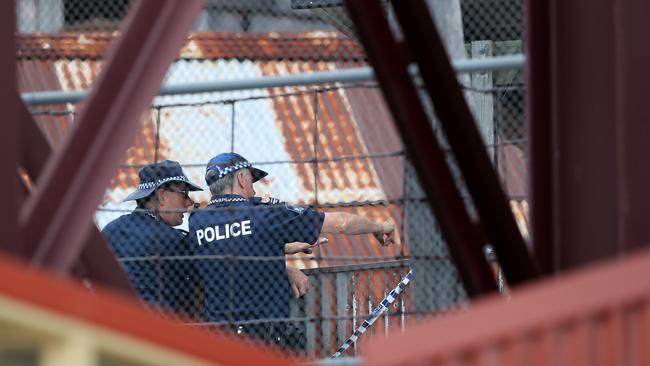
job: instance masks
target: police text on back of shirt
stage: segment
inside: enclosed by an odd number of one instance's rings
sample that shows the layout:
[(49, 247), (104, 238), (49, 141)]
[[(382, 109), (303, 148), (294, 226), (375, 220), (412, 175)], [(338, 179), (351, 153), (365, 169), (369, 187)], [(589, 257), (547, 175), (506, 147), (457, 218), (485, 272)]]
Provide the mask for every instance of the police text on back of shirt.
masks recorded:
[(225, 239), (252, 234), (251, 221), (249, 220), (242, 220), (242, 221), (231, 223), (227, 223), (224, 225), (219, 225), (211, 226), (196, 230), (196, 238), (199, 245), (203, 245), (202, 241), (204, 240), (208, 243)]

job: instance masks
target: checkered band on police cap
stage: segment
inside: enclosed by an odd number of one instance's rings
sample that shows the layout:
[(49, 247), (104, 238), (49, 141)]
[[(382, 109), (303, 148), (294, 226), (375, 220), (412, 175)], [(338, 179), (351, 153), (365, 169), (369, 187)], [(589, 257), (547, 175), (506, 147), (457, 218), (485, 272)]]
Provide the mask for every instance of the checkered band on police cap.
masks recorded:
[(183, 175), (167, 177), (160, 179), (154, 182), (150, 182), (142, 183), (138, 185), (138, 189), (146, 189), (158, 187), (164, 183), (172, 181), (179, 181), (189, 183), (189, 181), (187, 177)]
[(157, 187), (169, 182), (179, 182), (184, 183), (189, 191), (202, 191), (200, 187), (189, 180), (185, 174), (180, 164), (177, 161), (166, 160), (156, 163), (148, 164), (142, 167), (138, 173), (140, 182), (136, 190), (127, 196), (123, 201), (136, 200), (147, 197), (154, 192)]
[(236, 153), (222, 153), (212, 158), (207, 165), (205, 178), (208, 185), (213, 183), (231, 173), (243, 169), (249, 169), (253, 176), (253, 181), (257, 181), (265, 177), (268, 173), (252, 166), (252, 164), (242, 156)]
[(218, 172), (219, 173), (215, 173), (215, 180), (218, 180), (232, 172), (236, 171), (243, 168), (249, 168), (253, 166), (248, 162), (240, 162), (230, 166), (228, 166), (223, 168), (218, 166), (210, 167), (209, 166), (208, 171), (212, 171), (217, 170)]

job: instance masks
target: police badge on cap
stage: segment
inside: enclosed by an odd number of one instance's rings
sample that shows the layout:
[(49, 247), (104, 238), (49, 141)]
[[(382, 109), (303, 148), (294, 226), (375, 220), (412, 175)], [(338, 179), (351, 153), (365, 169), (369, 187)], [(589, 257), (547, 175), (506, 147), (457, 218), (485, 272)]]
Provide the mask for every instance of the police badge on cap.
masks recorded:
[(139, 172), (140, 183), (137, 190), (128, 195), (123, 201), (136, 200), (145, 198), (155, 191), (159, 187), (164, 184), (174, 182), (186, 184), (188, 191), (203, 191), (200, 187), (189, 181), (178, 162), (169, 160), (165, 160), (158, 163), (150, 164), (141, 168)]

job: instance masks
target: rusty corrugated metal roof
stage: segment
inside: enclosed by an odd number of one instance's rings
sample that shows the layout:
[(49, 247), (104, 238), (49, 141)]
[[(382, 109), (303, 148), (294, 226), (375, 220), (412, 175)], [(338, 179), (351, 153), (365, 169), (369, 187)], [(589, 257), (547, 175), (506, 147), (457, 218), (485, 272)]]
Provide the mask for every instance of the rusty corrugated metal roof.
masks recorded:
[[(99, 73), (101, 66), (100, 61), (93, 61), (76, 59), (70, 60), (54, 60), (20, 59), (17, 65), (19, 88), (20, 92), (30, 92), (52, 90), (78, 90), (90, 88), (94, 79)], [(78, 106), (70, 104), (60, 105), (33, 106), (29, 108), (34, 115), (35, 120), (52, 146), (56, 146), (61, 143), (68, 130), (72, 126), (73, 115), (78, 112)], [(125, 165), (141, 165), (155, 160), (156, 151), (155, 146), (155, 125), (152, 118), (147, 118), (134, 138), (133, 146), (127, 151), (127, 156), (124, 162)], [(139, 180), (136, 167), (129, 169), (120, 169), (111, 183), (109, 189), (121, 188), (128, 189), (137, 186)], [(165, 146), (160, 146), (157, 152), (157, 156), (159, 160), (165, 159), (166, 153)]]
[[(345, 95), (341, 90), (330, 90), (326, 91), (283, 97), (273, 98), (273, 106), (278, 120), (282, 122), (279, 126), (285, 137), (285, 145), (293, 160), (303, 160), (321, 159), (316, 168), (315, 164), (302, 164), (298, 167), (304, 190), (315, 192), (314, 201), (323, 202), (384, 200), (385, 196), (371, 161), (360, 158), (338, 160), (343, 157), (368, 155), (368, 152), (355, 120), (349, 110)], [(324, 71), (328, 66), (324, 63), (285, 63), (272, 62), (260, 64), (265, 75), (273, 75), (302, 72)], [(274, 88), (280, 93), (289, 93), (301, 90), (295, 88)]]
[(405, 158), (402, 154), (402, 142), (393, 122), (382, 94), (378, 88), (361, 87), (359, 88), (347, 88), (345, 92), (353, 116), (359, 127), (360, 132), (364, 139), (369, 154), (381, 156), (373, 159), (373, 164), (388, 200), (402, 199), (404, 195), (404, 162)]
[[(386, 200), (386, 193), (377, 174), (373, 160), (361, 157), (369, 155), (365, 140), (352, 110), (346, 92), (340, 89), (325, 90), (272, 99), (275, 112), (285, 139), (285, 146), (293, 161), (326, 160), (317, 164), (297, 164), (296, 169), (306, 192), (314, 192), (313, 197), (305, 202), (311, 204)], [(326, 256), (358, 257), (375, 258), (395, 257), (400, 255), (400, 248), (394, 247), (380, 248), (372, 236), (355, 237), (338, 236), (329, 238), (335, 245), (322, 247), (321, 255)], [(320, 62), (266, 62), (261, 65), (263, 73), (267, 75), (279, 75), (298, 72), (302, 73), (328, 70), (335, 67), (330, 63)], [(389, 220), (398, 224), (401, 222), (400, 210), (389, 210), (376, 206), (362, 206), (341, 210), (359, 213), (377, 220)], [(333, 265), (360, 262), (364, 260), (350, 258), (346, 260), (323, 260), (322, 265)], [(373, 114), (373, 122), (377, 123), (374, 127), (386, 122), (391, 123), (390, 115)], [(275, 88), (274, 93), (285, 94), (300, 91), (300, 87)], [(401, 170), (397, 170), (395, 174), (401, 177)], [(360, 157), (348, 159), (344, 157)]]

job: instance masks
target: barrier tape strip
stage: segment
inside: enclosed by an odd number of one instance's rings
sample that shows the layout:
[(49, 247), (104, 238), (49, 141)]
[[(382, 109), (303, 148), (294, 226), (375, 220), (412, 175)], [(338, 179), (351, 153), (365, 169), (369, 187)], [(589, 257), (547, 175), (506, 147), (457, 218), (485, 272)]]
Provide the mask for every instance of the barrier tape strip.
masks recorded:
[(409, 271), (396, 287), (389, 293), (354, 332), (338, 349), (330, 358), (337, 358), (351, 346), (355, 343), (359, 336), (363, 334), (389, 307), (406, 287), (412, 279), (412, 271)]

